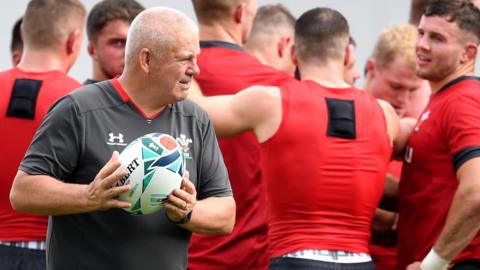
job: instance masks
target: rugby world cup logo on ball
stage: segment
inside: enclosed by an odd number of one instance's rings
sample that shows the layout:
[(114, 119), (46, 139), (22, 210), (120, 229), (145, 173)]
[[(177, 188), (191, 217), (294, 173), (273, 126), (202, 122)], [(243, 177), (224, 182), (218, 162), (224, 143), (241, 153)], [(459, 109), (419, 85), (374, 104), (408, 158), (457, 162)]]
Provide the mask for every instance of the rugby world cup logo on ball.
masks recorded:
[(132, 207), (124, 210), (135, 215), (153, 213), (163, 208), (163, 202), (175, 188), (180, 188), (181, 183), (184, 172), (184, 161), (181, 149), (176, 140), (168, 134), (158, 133), (151, 133), (138, 138), (132, 142), (124, 149), (120, 155), (120, 160), (127, 173), (127, 175), (118, 181), (117, 185), (130, 184), (132, 191), (119, 195), (119, 200), (130, 202)]

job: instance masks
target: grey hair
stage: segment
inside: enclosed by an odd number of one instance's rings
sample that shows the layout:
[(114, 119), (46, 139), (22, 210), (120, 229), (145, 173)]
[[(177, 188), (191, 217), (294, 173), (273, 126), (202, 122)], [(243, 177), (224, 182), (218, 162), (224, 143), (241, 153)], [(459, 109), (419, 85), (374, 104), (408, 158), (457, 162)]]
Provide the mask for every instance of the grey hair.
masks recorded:
[(163, 49), (174, 43), (176, 41), (179, 34), (188, 30), (198, 34), (198, 26), (187, 16), (178, 10), (162, 7), (156, 7), (147, 9), (139, 14), (132, 22), (129, 29), (126, 45), (125, 65), (128, 66), (132, 64), (136, 61), (136, 56), (142, 48), (148, 48), (154, 52), (161, 53)]

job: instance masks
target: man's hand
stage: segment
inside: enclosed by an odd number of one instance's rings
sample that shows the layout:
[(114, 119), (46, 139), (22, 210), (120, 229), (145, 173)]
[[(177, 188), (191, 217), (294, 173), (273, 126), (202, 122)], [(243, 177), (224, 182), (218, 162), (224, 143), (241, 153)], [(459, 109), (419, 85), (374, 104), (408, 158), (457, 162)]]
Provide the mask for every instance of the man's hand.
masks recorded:
[(119, 160), (119, 155), (117, 151), (114, 151), (111, 158), (98, 173), (93, 181), (87, 187), (85, 196), (88, 204), (95, 210), (106, 210), (112, 208), (131, 208), (131, 203), (121, 201), (117, 199), (118, 195), (130, 191), (130, 185), (125, 185), (116, 187), (116, 183), (123, 177), (127, 175), (126, 171), (121, 168), (121, 164)]
[(164, 205), (166, 209), (167, 216), (171, 221), (175, 222), (179, 222), (185, 218), (192, 212), (197, 202), (196, 197), (197, 193), (195, 187), (192, 182), (189, 181), (189, 173), (190, 172), (186, 171), (183, 179), (181, 185), (181, 189), (175, 189), (168, 197), (166, 201), (164, 201)]
[(420, 267), (421, 263), (419, 262), (415, 262), (407, 266), (406, 270), (422, 270), (421, 265)]

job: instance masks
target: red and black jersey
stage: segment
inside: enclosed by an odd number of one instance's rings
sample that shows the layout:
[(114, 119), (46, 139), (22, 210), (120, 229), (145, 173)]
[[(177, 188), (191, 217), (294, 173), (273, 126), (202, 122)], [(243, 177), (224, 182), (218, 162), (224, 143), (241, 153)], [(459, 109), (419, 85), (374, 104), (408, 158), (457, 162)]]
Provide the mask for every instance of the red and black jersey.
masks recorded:
[[(400, 212), (399, 227), (399, 269), (403, 269), (412, 262), (422, 260), (437, 240), (444, 226), (455, 193), (459, 184), (456, 173), (465, 161), (480, 156), (480, 81), (474, 77), (461, 77), (449, 83), (432, 96), (409, 139), (402, 174), (399, 191)], [(480, 235), (477, 235), (470, 244), (454, 261), (470, 258), (480, 258)]]
[[(259, 164), (260, 158), (257, 139), (253, 133), (249, 132), (238, 136), (219, 139), (219, 143), (229, 174), (236, 205), (236, 222), (232, 233), (227, 236), (214, 236), (193, 234), (189, 251), (189, 270), (225, 270), (236, 269), (263, 270), (268, 268), (267, 217), (266, 201), (263, 176)], [(198, 59), (200, 74), (195, 77), (203, 92), (206, 96), (232, 94), (254, 85), (277, 86), (294, 79), (292, 77), (269, 66), (264, 65), (237, 45), (220, 41), (201, 41), (201, 53)]]
[(386, 121), (383, 111), (375, 99), (366, 93), (355, 88), (338, 89), (328, 88), (309, 80), (301, 82), (293, 82), (281, 87), (282, 103), (282, 120), (279, 128), (272, 138), (261, 144), (262, 167), (267, 183), (269, 218), (269, 236), (273, 258), (296, 251), (313, 249), (326, 250), (337, 250), (368, 253), (371, 220), (383, 191), (386, 169), (392, 153), (392, 146), (387, 132)]
[(0, 73), (0, 147), (2, 151), (0, 158), (1, 169), (0, 184), (0, 241), (22, 241), (45, 240), (48, 217), (17, 212), (12, 209), (9, 199), (10, 189), (20, 163), (38, 127), (51, 105), (59, 98), (80, 86), (78, 82), (58, 71), (42, 72), (25, 72), (17, 67)]

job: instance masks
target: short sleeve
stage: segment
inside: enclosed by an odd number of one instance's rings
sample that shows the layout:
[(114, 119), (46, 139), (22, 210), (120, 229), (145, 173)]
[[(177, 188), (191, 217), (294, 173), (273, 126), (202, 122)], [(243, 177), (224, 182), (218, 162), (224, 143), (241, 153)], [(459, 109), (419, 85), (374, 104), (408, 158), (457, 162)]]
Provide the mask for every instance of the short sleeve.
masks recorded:
[(446, 137), (450, 151), (453, 156), (453, 161), (455, 170), (458, 170), (463, 163), (472, 158), (480, 156), (480, 94), (472, 93), (458, 96), (450, 102), (449, 106), (445, 109), (445, 120), (444, 125)]
[(55, 103), (45, 117), (42, 123), (38, 129), (30, 146), (28, 149), (24, 158), (20, 165), (19, 169), (32, 175), (47, 175), (63, 181), (69, 177), (75, 169), (80, 158), (83, 129), (78, 111), (73, 101), (70, 96), (66, 96)]
[(204, 199), (211, 196), (220, 197), (232, 196), (232, 192), (227, 171), (216, 137), (214, 130), (210, 121), (208, 121), (203, 133), (202, 142), (202, 147), (198, 179), (200, 181), (198, 193), (198, 199)]

